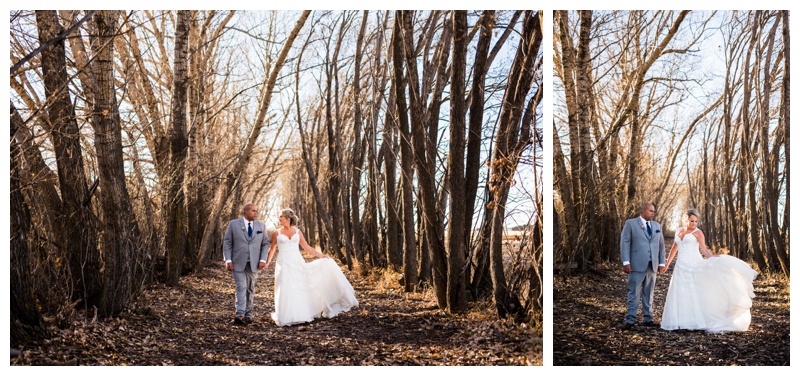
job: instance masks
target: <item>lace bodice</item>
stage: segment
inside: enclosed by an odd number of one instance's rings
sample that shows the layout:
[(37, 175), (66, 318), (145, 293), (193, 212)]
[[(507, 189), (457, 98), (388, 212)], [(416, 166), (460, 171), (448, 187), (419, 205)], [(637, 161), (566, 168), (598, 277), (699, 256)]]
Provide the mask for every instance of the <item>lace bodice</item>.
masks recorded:
[[(294, 242), (299, 243), (299, 235), (300, 231), (297, 229), (295, 229), (295, 232), (291, 237), (287, 236), (280, 231), (282, 230), (276, 230), (278, 233), (277, 239), (278, 243), (279, 244), (287, 242)], [(281, 236), (285, 237), (282, 240)]]
[(700, 229), (696, 229), (691, 232), (685, 234), (682, 239), (679, 237), (680, 231), (677, 232), (675, 236), (675, 242), (678, 246), (678, 250), (676, 267), (687, 266), (696, 264), (698, 262), (704, 260), (699, 250), (699, 242), (694, 234)]

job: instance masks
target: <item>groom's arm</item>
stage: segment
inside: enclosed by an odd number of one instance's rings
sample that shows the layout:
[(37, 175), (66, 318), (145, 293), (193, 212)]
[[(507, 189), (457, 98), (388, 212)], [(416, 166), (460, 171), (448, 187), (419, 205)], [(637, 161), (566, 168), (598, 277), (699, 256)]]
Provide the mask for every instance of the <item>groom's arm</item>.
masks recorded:
[(626, 273), (630, 273), (630, 251), (631, 231), (631, 227), (629, 226), (629, 222), (626, 221), (621, 234), (620, 247), (621, 260), (623, 264), (623, 269)]
[(230, 265), (232, 265), (232, 225), (229, 223), (226, 230), (223, 241), (223, 250), (224, 258), (226, 263), (226, 267), (230, 270)]

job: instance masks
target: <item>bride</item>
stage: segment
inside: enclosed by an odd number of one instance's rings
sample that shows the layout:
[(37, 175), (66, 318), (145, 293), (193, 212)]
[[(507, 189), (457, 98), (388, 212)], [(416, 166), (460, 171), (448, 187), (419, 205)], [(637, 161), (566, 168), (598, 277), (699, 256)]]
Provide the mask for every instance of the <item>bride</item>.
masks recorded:
[[(298, 222), (292, 209), (284, 209), (278, 219), (280, 227), (273, 233), (267, 260), (268, 266), (275, 255), (276, 246), (279, 250), (275, 270), (275, 288), (274, 293), (275, 311), (271, 315), (277, 326), (284, 326), (310, 322), (319, 317), (332, 318), (341, 312), (345, 312), (358, 305), (353, 288), (344, 275), (336, 262), (309, 246), (299, 229), (293, 226)], [(299, 251), (299, 244), (307, 252), (319, 258), (307, 264)]]
[(710, 252), (706, 246), (703, 233), (697, 227), (699, 213), (694, 209), (689, 209), (686, 214), (687, 218), (686, 225), (677, 232), (666, 263), (667, 269), (676, 255), (680, 254), (675, 266), (667, 295), (662, 317), (661, 328), (667, 330), (685, 329), (692, 330), (704, 330), (713, 333), (747, 330), (751, 320), (750, 309), (754, 296), (753, 281), (758, 273), (739, 258), (726, 255), (717, 255)]

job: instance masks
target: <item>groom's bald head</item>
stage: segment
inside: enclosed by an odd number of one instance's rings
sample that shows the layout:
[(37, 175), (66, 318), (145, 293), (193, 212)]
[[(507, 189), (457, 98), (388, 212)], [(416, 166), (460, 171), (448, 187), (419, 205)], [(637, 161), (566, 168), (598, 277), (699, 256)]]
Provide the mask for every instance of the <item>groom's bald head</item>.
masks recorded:
[(655, 209), (653, 204), (649, 202), (643, 202), (640, 207), (640, 213), (643, 219), (647, 221), (651, 221), (653, 218), (655, 213)]
[(245, 204), (242, 211), (244, 216), (248, 221), (252, 221), (256, 219), (257, 212), (257, 208), (255, 204), (251, 203), (246, 203), (248, 204)]

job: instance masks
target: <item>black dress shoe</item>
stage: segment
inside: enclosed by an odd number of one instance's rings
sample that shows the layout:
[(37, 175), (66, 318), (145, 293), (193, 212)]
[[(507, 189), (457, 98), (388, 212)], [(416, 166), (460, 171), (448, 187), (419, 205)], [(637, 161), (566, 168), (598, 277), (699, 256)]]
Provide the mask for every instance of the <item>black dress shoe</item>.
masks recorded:
[(621, 329), (624, 330), (630, 330), (634, 325), (635, 324), (625, 322), (622, 326)]
[(243, 316), (235, 316), (233, 323), (235, 325), (240, 325), (242, 326), (247, 325)]
[(245, 316), (244, 318), (244, 322), (247, 324), (251, 324), (255, 321), (254, 320), (252, 316)]
[(647, 321), (642, 324), (642, 325), (646, 327), (657, 327), (659, 326), (656, 322), (652, 321)]

